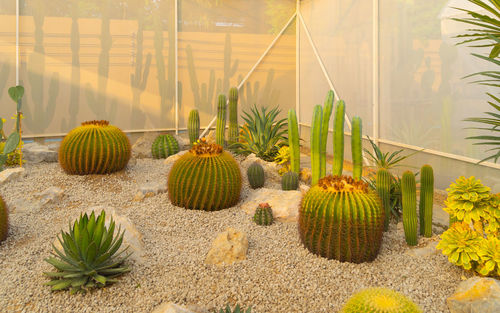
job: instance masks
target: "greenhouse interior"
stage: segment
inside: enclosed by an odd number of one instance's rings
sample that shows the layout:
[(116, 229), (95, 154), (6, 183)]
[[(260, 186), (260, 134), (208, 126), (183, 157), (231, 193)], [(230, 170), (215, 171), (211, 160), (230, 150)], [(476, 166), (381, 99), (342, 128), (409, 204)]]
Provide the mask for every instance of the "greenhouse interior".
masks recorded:
[(500, 0), (0, 0), (0, 312), (291, 313), (295, 312), (392, 313), (434, 312), (467, 313), (500, 313)]

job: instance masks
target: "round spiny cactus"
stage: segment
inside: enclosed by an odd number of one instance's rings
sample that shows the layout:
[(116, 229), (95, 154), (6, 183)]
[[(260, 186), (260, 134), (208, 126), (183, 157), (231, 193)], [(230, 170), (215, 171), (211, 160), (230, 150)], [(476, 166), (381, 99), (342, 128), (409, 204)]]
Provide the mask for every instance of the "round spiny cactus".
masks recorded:
[(0, 242), (6, 239), (8, 232), (8, 211), (6, 206), (5, 203), (1, 197), (0, 198)]
[(179, 152), (179, 146), (177, 141), (172, 135), (166, 134), (164, 135), (159, 135), (154, 141), (152, 145), (152, 154), (153, 158), (158, 159), (162, 158), (162, 159)]
[(170, 172), (168, 180), (168, 191), (170, 200), (174, 205), (191, 209), (210, 211), (225, 209), (235, 205), (239, 201), (241, 188), (241, 175), (239, 167), (232, 155), (224, 151), (220, 145), (214, 144), (208, 144), (203, 138), (199, 143), (194, 145), (191, 149), (175, 162)]
[(81, 124), (81, 126), (74, 129), (67, 134), (60, 145), (59, 154), (59, 162), (64, 171), (69, 174), (85, 175), (88, 174), (105, 174), (115, 172), (123, 169), (127, 164), (131, 154), (131, 148), (130, 143), (126, 135), (117, 127), (110, 125), (108, 121), (89, 121)]
[(272, 224), (273, 222), (273, 216), (272, 209), (268, 203), (261, 203), (257, 208), (254, 215), (253, 219), (256, 224), (263, 226), (268, 226)]
[(255, 162), (248, 167), (247, 172), (248, 180), (250, 185), (252, 189), (257, 189), (263, 187), (265, 182), (265, 175), (263, 167), (262, 167), (259, 163)]
[(282, 186), (282, 190), (286, 191), (293, 190), (297, 190), (299, 186), (299, 175), (295, 172), (286, 172), (282, 177), (282, 183), (281, 181)]
[(358, 263), (375, 260), (381, 245), (384, 226), (384, 211), (379, 198), (375, 191), (369, 189), (367, 184), (360, 180), (355, 181), (352, 177), (342, 176), (328, 176), (319, 180), (318, 184), (312, 187), (303, 197), (299, 211), (299, 232), (302, 242), (311, 252), (329, 259)]
[(341, 311), (341, 313), (422, 313), (422, 310), (413, 302), (403, 295), (395, 291), (385, 288), (370, 288), (359, 292), (351, 297)]

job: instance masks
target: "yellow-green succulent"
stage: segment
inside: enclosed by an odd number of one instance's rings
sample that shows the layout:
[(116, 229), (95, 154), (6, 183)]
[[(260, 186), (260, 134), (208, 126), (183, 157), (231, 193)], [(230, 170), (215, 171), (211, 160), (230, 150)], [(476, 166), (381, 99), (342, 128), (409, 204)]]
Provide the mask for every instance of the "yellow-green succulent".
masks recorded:
[(481, 181), (472, 176), (469, 179), (462, 176), (453, 183), (450, 186), (446, 191), (448, 191), (448, 197), (445, 203), (446, 207), (443, 209), (452, 216), (456, 217), (460, 221), (464, 221), (468, 223), (479, 221), (483, 218), (487, 217), (486, 215), (485, 209), (490, 203), (490, 188), (482, 184)]
[(387, 288), (370, 288), (361, 291), (351, 297), (340, 312), (343, 313), (421, 313), (422, 311), (418, 306), (405, 296), (402, 294)]
[(480, 263), (477, 269), (477, 272), (485, 276), (496, 276), (500, 277), (500, 240), (496, 237), (491, 236), (491, 237), (482, 240), (481, 244), (478, 248), (478, 254), (480, 258)]
[(458, 266), (462, 266), (464, 269), (469, 270), (474, 266), (473, 262), (479, 262), (478, 247), (484, 238), (477, 232), (471, 229), (467, 223), (463, 222), (458, 222), (453, 224), (450, 228), (441, 235), (441, 241), (437, 244), (437, 249), (441, 249), (443, 254), (447, 256), (450, 262)]

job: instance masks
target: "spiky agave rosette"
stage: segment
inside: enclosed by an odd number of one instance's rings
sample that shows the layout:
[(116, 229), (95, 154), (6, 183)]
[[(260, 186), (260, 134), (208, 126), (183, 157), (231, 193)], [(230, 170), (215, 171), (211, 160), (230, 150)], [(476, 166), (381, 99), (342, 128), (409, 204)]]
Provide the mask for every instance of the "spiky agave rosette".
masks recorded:
[(208, 144), (204, 138), (174, 163), (170, 172), (168, 180), (168, 191), (170, 200), (174, 205), (190, 209), (213, 211), (228, 208), (234, 205), (239, 201), (241, 189), (241, 175), (239, 166), (230, 153), (223, 150), (222, 146), (215, 144)]
[(303, 197), (299, 211), (299, 232), (302, 242), (311, 252), (329, 259), (358, 263), (370, 261), (376, 258), (381, 245), (384, 226), (384, 211), (379, 198), (375, 191), (369, 189), (367, 184), (360, 180), (355, 181), (352, 177), (342, 176), (328, 176), (319, 180), (317, 185), (313, 186)]
[(418, 306), (402, 294), (386, 288), (370, 288), (360, 291), (351, 297), (341, 311), (341, 313), (421, 313), (422, 311)]

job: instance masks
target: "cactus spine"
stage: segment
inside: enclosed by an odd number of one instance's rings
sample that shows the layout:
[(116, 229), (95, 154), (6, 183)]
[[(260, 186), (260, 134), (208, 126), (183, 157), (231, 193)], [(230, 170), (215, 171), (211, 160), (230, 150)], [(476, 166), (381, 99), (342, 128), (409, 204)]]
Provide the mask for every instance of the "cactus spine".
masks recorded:
[(381, 198), (383, 207), (384, 207), (385, 215), (384, 230), (387, 232), (390, 219), (390, 213), (391, 215), (390, 206), (390, 196), (391, 180), (391, 176), (389, 172), (385, 169), (381, 169), (377, 171), (376, 184), (376, 188), (380, 198)]
[(257, 208), (254, 215), (253, 219), (256, 224), (262, 226), (268, 226), (272, 224), (273, 222), (273, 216), (272, 209), (268, 203), (261, 203)]
[(0, 242), (6, 239), (6, 238), (8, 234), (8, 210), (1, 196), (0, 198)]
[(165, 158), (171, 155), (179, 153), (179, 146), (177, 141), (172, 135), (166, 134), (164, 135), (159, 135), (154, 141), (152, 145), (152, 156), (156, 159)]
[(333, 175), (341, 176), (342, 175), (344, 156), (344, 130), (345, 108), (345, 104), (343, 100), (339, 100), (335, 105), (334, 126), (333, 142), (334, 152), (333, 150), (334, 155), (333, 166), (332, 171)]
[(249, 183), (252, 189), (255, 189), (263, 187), (265, 182), (265, 175), (263, 167), (258, 163), (254, 162), (255, 163), (251, 164), (247, 170), (247, 175)]
[(292, 171), (298, 174), (300, 173), (300, 140), (298, 130), (298, 124), (295, 110), (290, 109), (288, 113), (288, 135), (291, 167), (291, 171)]
[(363, 161), (362, 158), (362, 123), (361, 118), (356, 116), (352, 120), (352, 129), (351, 144), (353, 164), (353, 179), (360, 180), (362, 176)]
[(286, 172), (282, 177), (282, 190), (287, 191), (292, 190), (296, 190), (298, 189), (299, 181), (299, 174), (298, 174), (294, 172)]
[(322, 107), (319, 105), (315, 105), (313, 113), (313, 119), (311, 133), (311, 157), (312, 179), (312, 185), (315, 185), (319, 181), (321, 173), (321, 137), (322, 115)]
[(324, 105), (322, 121), (321, 134), (321, 138), (320, 155), (321, 159), (320, 164), (320, 179), (326, 175), (326, 149), (327, 145), (329, 128), (329, 124), (333, 108), (334, 93), (331, 89), (327, 95)]
[(407, 244), (412, 246), (417, 244), (417, 225), (416, 202), (416, 183), (414, 174), (410, 171), (406, 171), (403, 175), (401, 185), (402, 197), (403, 225)]
[(229, 106), (228, 104), (229, 110), (229, 125), (228, 136), (229, 144), (232, 144), (238, 142), (239, 135), (238, 116), (238, 90), (235, 86), (229, 90)]
[(226, 120), (226, 96), (222, 94), (218, 97), (217, 121), (216, 126), (216, 143), (221, 146), (224, 147), (225, 136)]
[(303, 198), (299, 211), (299, 232), (302, 242), (311, 252), (330, 259), (358, 263), (375, 260), (381, 245), (384, 223), (384, 210), (380, 204), (380, 200), (375, 191), (369, 189), (368, 185), (362, 181), (355, 181), (352, 177), (340, 176), (328, 176), (319, 180), (317, 185), (312, 186)]
[(199, 137), (200, 124), (199, 111), (195, 109), (190, 111), (188, 123), (188, 130), (189, 138), (191, 146), (197, 141)]
[(239, 201), (241, 189), (241, 174), (238, 164), (228, 152), (224, 151), (220, 145), (214, 144), (207, 144), (205, 140), (201, 140), (199, 144), (194, 145), (191, 149), (175, 162), (170, 172), (168, 180), (168, 192), (170, 200), (174, 205), (190, 209), (213, 211), (228, 208), (234, 205)]
[(421, 169), (421, 176), (420, 199), (419, 207), (420, 227), (420, 235), (424, 235), (426, 237), (432, 237), (432, 223), (433, 205), (434, 185), (434, 181), (433, 168), (429, 165), (424, 165)]

